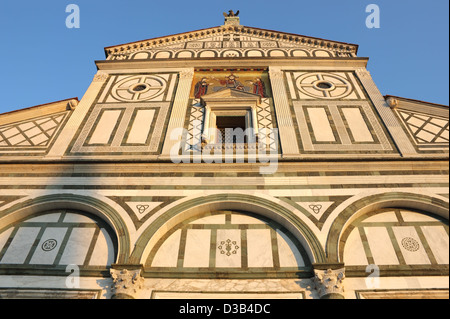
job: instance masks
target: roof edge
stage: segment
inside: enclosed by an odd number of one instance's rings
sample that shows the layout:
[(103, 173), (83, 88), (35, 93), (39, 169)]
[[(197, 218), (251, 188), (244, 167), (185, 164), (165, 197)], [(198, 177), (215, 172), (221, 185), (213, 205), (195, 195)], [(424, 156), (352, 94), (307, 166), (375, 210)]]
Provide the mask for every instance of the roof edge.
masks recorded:
[(385, 99), (392, 98), (398, 99), (401, 100), (409, 101), (411, 102), (422, 103), (435, 106), (449, 108), (449, 106), (444, 104), (441, 104), (430, 102), (414, 99), (408, 98), (392, 95), (385, 95), (384, 97)]
[(313, 44), (334, 49), (344, 49), (357, 53), (359, 48), (359, 45), (351, 43), (326, 39), (298, 34), (259, 28), (240, 25), (224, 25), (191, 31), (169, 35), (142, 40), (116, 45), (105, 47), (104, 50), (107, 58), (114, 50), (115, 52), (124, 51), (141, 48), (156, 47), (173, 43), (177, 43), (189, 39), (194, 39), (216, 34), (233, 31), (236, 32), (244, 32), (249, 35), (264, 36), (274, 39), (292, 41), (301, 44)]

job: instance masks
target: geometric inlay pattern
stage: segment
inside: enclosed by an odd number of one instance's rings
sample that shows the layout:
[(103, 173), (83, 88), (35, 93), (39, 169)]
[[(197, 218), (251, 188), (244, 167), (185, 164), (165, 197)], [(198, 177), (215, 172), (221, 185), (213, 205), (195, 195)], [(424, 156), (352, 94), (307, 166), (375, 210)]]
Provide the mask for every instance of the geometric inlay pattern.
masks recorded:
[(55, 134), (59, 126), (66, 116), (67, 112), (64, 112), (42, 117), (35, 118), (21, 122), (5, 125), (0, 127), (0, 148), (46, 146)]
[(167, 85), (167, 80), (160, 76), (154, 75), (139, 75), (137, 76), (128, 77), (118, 82), (114, 87), (112, 91), (112, 95), (118, 100), (123, 101), (144, 101), (153, 99), (165, 92)]
[(194, 217), (181, 223), (172, 229), (158, 241), (148, 257), (146, 267), (159, 273), (166, 271), (175, 272), (195, 271), (205, 275), (217, 272), (228, 272), (231, 277), (233, 273), (245, 272), (265, 274), (269, 271), (298, 271), (309, 265), (309, 260), (300, 243), (283, 227), (275, 222), (255, 215), (242, 212), (223, 211), (225, 212), (215, 212), (199, 217)]
[(35, 215), (0, 229), (0, 264), (21, 265), (32, 267), (41, 266), (46, 266), (52, 269), (59, 266), (74, 265), (81, 267), (99, 266), (104, 267), (111, 265), (115, 259), (115, 246), (113, 238), (110, 234), (109, 227), (102, 221), (78, 211), (60, 210), (53, 210), (40, 215)]
[(382, 267), (389, 267), (405, 265), (422, 265), (422, 269), (426, 265), (449, 265), (449, 246), (448, 223), (442, 218), (420, 212), (403, 209), (386, 208), (366, 214), (354, 221), (345, 231), (340, 241), (341, 247), (341, 257), (348, 266), (366, 266), (372, 264)]
[(341, 76), (334, 74), (324, 73), (307, 73), (299, 77), (296, 81), (296, 85), (299, 90), (303, 93), (311, 97), (323, 99), (330, 99), (343, 98), (349, 95), (352, 91), (352, 87), (350, 83), (346, 79)]
[(417, 144), (442, 143), (449, 143), (449, 123), (448, 119), (417, 113), (409, 112), (401, 110), (399, 113), (406, 124), (411, 134), (414, 138)]

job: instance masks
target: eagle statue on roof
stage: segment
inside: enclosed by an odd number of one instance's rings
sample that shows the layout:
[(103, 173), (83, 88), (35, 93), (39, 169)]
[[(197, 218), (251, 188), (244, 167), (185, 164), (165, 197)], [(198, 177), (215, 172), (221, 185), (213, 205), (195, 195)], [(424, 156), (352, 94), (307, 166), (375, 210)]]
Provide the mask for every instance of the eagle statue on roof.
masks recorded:
[(234, 14), (233, 10), (229, 10), (229, 12), (228, 13), (224, 12), (223, 13), (224, 17), (237, 17), (239, 14), (239, 10), (235, 13)]

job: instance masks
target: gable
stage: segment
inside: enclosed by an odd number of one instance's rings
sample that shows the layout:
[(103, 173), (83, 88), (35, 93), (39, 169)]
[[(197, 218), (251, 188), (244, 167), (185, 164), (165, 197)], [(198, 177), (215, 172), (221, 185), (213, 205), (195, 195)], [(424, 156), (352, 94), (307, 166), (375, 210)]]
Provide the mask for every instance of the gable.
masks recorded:
[(78, 104), (78, 99), (70, 99), (37, 106), (4, 114), (0, 114), (0, 155), (20, 155), (24, 156), (39, 155), (45, 155), (66, 122), (74, 107)]
[(408, 136), (418, 152), (448, 152), (449, 146), (449, 108), (446, 106), (408, 99), (390, 96), (386, 96), (386, 100), (390, 104)]
[(106, 55), (108, 60), (137, 60), (179, 58), (229, 58), (252, 57), (284, 57), (288, 58), (309, 57), (355, 57), (358, 49), (357, 45), (286, 33), (242, 26), (223, 26), (158, 38), (105, 48)]

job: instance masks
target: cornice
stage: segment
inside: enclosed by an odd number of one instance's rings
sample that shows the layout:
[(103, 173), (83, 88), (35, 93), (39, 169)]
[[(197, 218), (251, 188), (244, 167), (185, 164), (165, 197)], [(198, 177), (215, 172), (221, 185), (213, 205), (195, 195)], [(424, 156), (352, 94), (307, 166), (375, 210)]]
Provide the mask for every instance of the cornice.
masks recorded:
[(185, 68), (189, 67), (200, 68), (224, 68), (228, 69), (245, 68), (265, 68), (269, 66), (288, 66), (300, 65), (303, 67), (329, 67), (362, 68), (366, 68), (369, 59), (365, 57), (249, 57), (231, 58), (225, 57), (223, 58), (188, 58), (166, 59), (140, 60), (105, 60), (95, 61), (98, 70), (117, 70), (138, 69), (142, 70), (156, 68)]
[(354, 44), (301, 35), (283, 32), (245, 26), (237, 25), (224, 25), (215, 27), (188, 32), (165, 36), (113, 46), (105, 47), (105, 53), (106, 57), (115, 53), (130, 53), (142, 50), (152, 49), (156, 49), (164, 46), (177, 44), (192, 40), (200, 40), (210, 36), (233, 33), (237, 33), (248, 36), (255, 36), (263, 38), (301, 45), (314, 48), (319, 48), (342, 52), (352, 53), (357, 54), (358, 49), (358, 45)]

